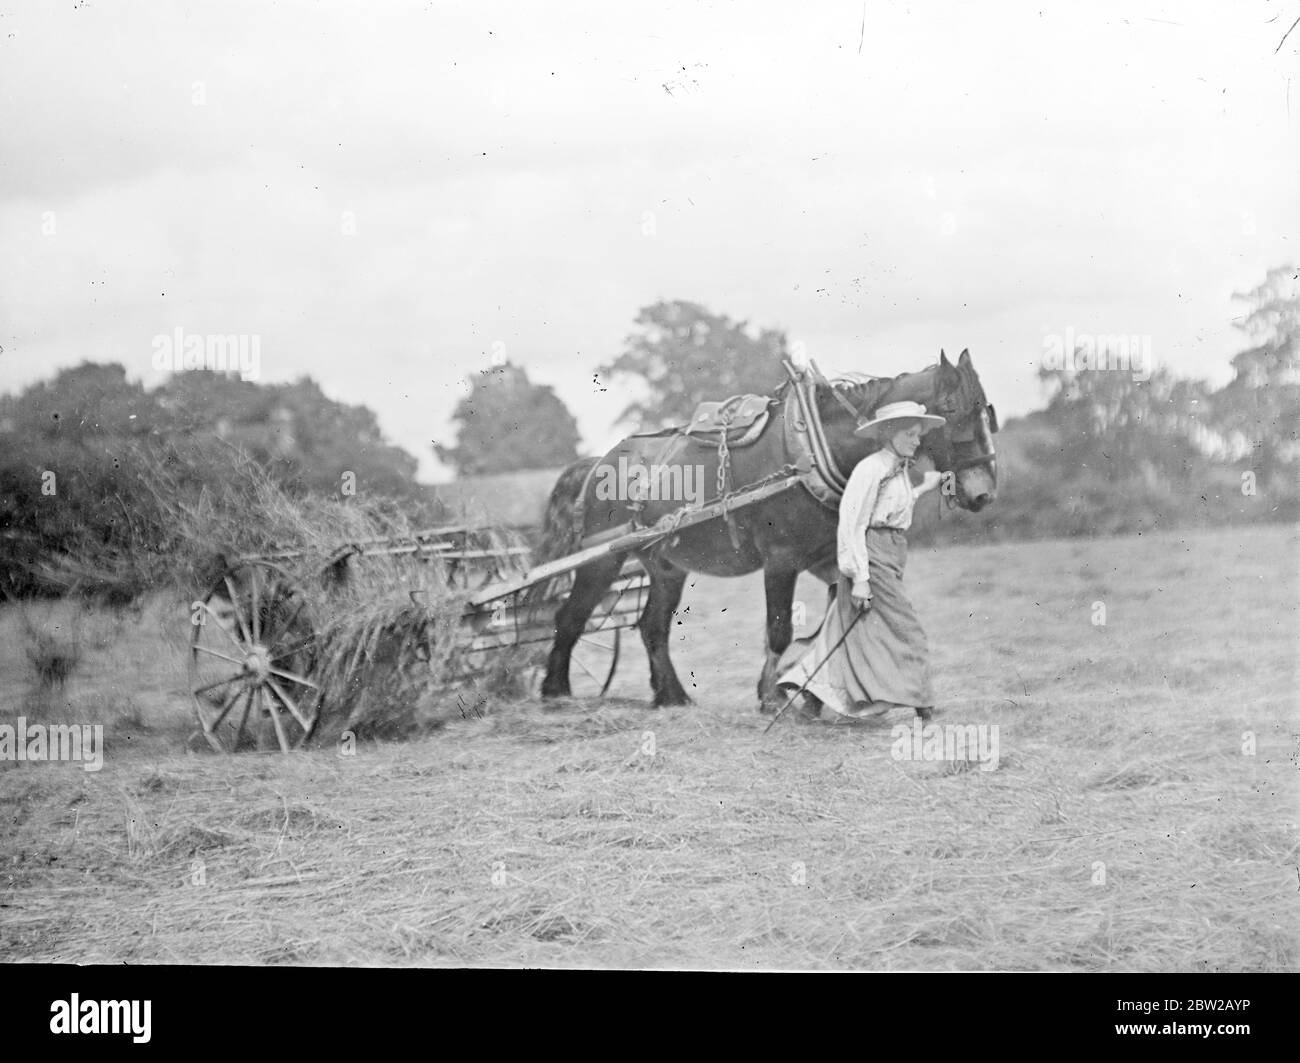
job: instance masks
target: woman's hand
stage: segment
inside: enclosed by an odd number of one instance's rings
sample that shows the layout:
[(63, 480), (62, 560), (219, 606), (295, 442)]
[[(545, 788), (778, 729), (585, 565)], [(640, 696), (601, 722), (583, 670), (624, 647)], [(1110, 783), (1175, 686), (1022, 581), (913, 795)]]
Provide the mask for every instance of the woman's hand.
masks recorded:
[(921, 484), (914, 489), (914, 497), (919, 497), (939, 487), (943, 480), (943, 474), (934, 470), (924, 472)]
[(869, 583), (865, 581), (860, 581), (853, 584), (851, 595), (851, 599), (855, 607), (860, 610), (865, 611), (870, 608), (871, 598)]

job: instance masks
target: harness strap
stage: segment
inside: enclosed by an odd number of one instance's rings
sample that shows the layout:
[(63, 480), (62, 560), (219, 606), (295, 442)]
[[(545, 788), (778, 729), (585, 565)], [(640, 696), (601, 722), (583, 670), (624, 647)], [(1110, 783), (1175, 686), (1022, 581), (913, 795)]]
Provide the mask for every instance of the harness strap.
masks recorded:
[(813, 473), (822, 481), (829, 493), (837, 497), (842, 496), (848, 480), (833, 457), (815, 401), (815, 389), (810, 399), (803, 377), (788, 360), (783, 360), (783, 365), (789, 377), (805, 426), (803, 433), (808, 442), (813, 459)]
[[(817, 379), (828, 387), (833, 395), (846, 411), (850, 413), (856, 421), (861, 419), (862, 413), (847, 399), (839, 391), (821, 371), (816, 362), (810, 359), (809, 364)], [(820, 428), (820, 420), (818, 423)]]

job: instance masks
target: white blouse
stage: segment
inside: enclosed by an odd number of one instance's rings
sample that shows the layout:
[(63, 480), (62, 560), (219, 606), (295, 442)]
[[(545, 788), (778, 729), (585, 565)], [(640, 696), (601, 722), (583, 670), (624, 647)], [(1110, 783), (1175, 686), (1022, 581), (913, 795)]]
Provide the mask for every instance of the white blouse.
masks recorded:
[(907, 530), (911, 524), (916, 493), (907, 474), (907, 464), (887, 446), (860, 461), (851, 474), (839, 507), (837, 564), (842, 573), (854, 581), (853, 594), (861, 596), (868, 595), (869, 565), (866, 535), (868, 527), (886, 527)]

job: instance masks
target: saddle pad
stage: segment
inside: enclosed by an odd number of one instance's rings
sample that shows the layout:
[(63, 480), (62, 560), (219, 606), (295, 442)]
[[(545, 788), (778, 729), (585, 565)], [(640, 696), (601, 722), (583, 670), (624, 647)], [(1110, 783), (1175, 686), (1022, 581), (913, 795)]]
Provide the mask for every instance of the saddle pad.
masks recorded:
[(776, 401), (771, 396), (750, 394), (734, 396), (724, 401), (706, 401), (697, 405), (690, 422), (683, 430), (683, 434), (704, 441), (717, 441), (725, 429), (729, 446), (743, 446), (758, 439), (770, 418), (770, 406)]

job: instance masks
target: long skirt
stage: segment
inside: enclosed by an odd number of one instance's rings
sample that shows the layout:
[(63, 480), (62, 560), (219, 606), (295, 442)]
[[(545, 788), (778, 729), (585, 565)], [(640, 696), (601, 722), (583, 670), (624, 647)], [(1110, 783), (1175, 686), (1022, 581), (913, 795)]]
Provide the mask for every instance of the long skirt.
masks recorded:
[(927, 639), (902, 584), (907, 551), (906, 534), (896, 529), (870, 529), (867, 533), (871, 602), (867, 614), (861, 618), (840, 647), (835, 649), (858, 611), (851, 599), (852, 581), (842, 574), (821, 626), (812, 636), (793, 641), (778, 664), (778, 684), (795, 688), (803, 686), (826, 706), (843, 716), (858, 717), (877, 715), (891, 704), (926, 709), (934, 704)]

